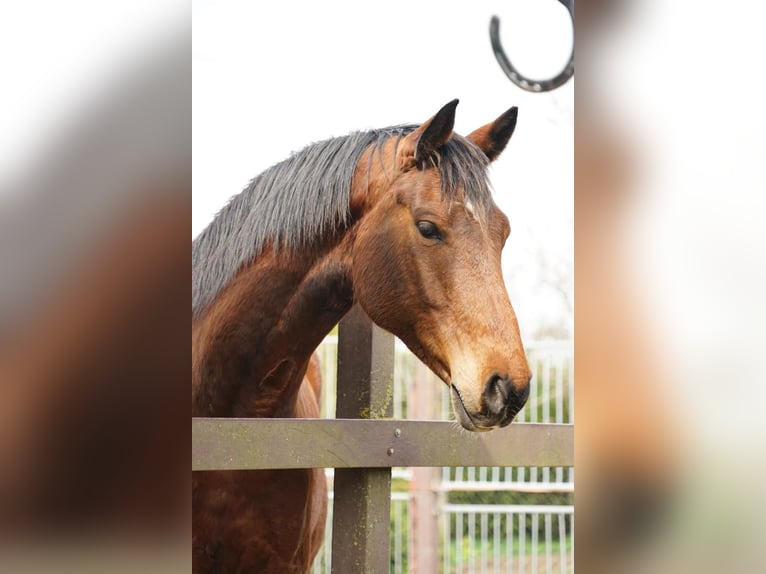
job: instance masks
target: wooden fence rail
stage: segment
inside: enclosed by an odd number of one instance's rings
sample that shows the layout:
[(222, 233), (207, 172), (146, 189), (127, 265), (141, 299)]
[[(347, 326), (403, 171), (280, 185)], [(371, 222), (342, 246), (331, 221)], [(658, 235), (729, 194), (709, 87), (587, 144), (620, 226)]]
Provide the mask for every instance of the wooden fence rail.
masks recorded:
[(487, 433), (470, 433), (447, 421), (359, 420), (350, 419), (192, 419), (192, 470), (290, 469), (319, 467), (330, 468), (371, 468), (439, 466), (573, 466), (573, 425), (521, 423)]

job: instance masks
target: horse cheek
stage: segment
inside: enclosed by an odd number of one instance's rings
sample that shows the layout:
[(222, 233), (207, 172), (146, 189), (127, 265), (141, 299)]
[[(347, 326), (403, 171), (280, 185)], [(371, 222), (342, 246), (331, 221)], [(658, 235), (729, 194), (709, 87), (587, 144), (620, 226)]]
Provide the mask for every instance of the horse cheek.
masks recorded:
[(393, 332), (397, 325), (401, 325), (401, 315), (404, 310), (404, 304), (408, 298), (407, 293), (409, 283), (400, 264), (401, 256), (390, 242), (371, 242), (368, 249), (364, 250), (364, 256), (355, 258), (354, 271), (354, 288), (355, 298), (373, 322), (383, 328)]

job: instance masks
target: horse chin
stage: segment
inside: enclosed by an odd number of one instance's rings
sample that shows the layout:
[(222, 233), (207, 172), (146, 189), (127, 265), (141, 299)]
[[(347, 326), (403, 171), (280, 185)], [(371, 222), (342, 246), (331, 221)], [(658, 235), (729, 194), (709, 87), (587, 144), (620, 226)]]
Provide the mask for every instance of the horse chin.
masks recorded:
[(482, 427), (477, 425), (467, 410), (460, 394), (453, 382), (450, 386), (452, 398), (452, 402), (453, 410), (460, 425), (467, 430), (474, 432), (485, 432), (490, 430), (494, 427)]

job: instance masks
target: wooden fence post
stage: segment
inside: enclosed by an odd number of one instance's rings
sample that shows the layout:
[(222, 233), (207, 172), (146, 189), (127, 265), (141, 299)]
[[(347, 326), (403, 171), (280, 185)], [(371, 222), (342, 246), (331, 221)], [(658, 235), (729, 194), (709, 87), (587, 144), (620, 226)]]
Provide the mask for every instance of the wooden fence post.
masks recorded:
[[(333, 574), (383, 574), (389, 571), (389, 541), (391, 468), (340, 468), (335, 470), (333, 518), (332, 566)], [(336, 418), (387, 418), (392, 416), (393, 390), (394, 337), (373, 324), (359, 306), (355, 305), (341, 322), (339, 328)]]

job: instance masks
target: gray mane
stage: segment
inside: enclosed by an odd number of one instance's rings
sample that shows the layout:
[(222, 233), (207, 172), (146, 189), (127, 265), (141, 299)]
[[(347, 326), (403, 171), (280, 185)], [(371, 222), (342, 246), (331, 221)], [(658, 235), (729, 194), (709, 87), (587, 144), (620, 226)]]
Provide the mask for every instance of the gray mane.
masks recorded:
[[(400, 137), (414, 130), (418, 126), (406, 125), (362, 132), (326, 140), (310, 145), (255, 177), (243, 191), (231, 199), (192, 244), (192, 316), (206, 308), (240, 269), (261, 253), (267, 245), (292, 250), (304, 248), (329, 232), (345, 229), (350, 222), (349, 201), (352, 181), (356, 166), (363, 152), (373, 143), (379, 151), (383, 143), (391, 137)], [(462, 189), (466, 200), (472, 203), (477, 214), (485, 217), (491, 205), (489, 184), (486, 171), (488, 160), (478, 147), (456, 134), (439, 150), (439, 158), (433, 158), (440, 170), (443, 196), (450, 201), (454, 199), (458, 189)]]

